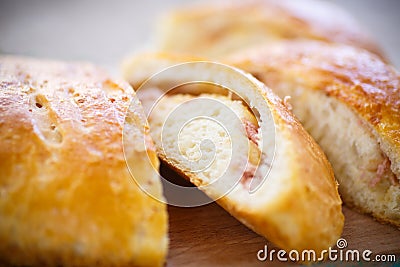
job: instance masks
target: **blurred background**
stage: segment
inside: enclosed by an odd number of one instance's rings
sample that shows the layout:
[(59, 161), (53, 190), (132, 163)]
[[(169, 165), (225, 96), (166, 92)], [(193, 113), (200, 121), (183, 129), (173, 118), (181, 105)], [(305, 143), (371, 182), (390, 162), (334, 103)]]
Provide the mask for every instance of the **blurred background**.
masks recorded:
[[(117, 74), (122, 59), (133, 51), (142, 48), (151, 43), (152, 36), (158, 17), (168, 10), (178, 6), (191, 3), (187, 0), (158, 0), (140, 1), (118, 0), (111, 1), (99, 0), (72, 0), (68, 1), (46, 0), (12, 0), (8, 1), (0, 0), (0, 53), (25, 55), (68, 60), (81, 60), (92, 61), (105, 67)], [(395, 66), (400, 67), (400, 36), (399, 32), (400, 20), (398, 13), (400, 9), (400, 1), (396, 0), (330, 0), (348, 10), (360, 23), (381, 45), (383, 49)]]

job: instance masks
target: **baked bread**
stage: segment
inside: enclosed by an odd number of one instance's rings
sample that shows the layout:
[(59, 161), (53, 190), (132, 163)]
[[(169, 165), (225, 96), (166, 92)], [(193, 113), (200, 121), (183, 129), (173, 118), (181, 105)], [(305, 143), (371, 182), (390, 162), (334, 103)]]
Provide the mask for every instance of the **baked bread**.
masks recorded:
[(351, 15), (334, 4), (326, 1), (312, 0), (258, 0), (236, 1), (230, 0), (226, 1), (208, 1), (178, 9), (166, 15), (164, 19), (160, 21), (156, 42), (157, 50), (168, 52), (202, 56), (219, 59), (225, 55), (246, 47), (285, 39), (311, 39), (332, 42), (343, 43), (363, 48), (378, 54), (382, 54), (376, 43), (360, 27)]
[(376, 56), (366, 51), (344, 45), (308, 41), (289, 41), (279, 44), (260, 47), (239, 53), (226, 61), (251, 73), (273, 89), (281, 97), (290, 96), (293, 110), (305, 127), (321, 146), (331, 163), (338, 181), (340, 194), (346, 204), (352, 206), (381, 220), (400, 226), (400, 80), (399, 73), (391, 66), (384, 63)]
[[(236, 218), (253, 230), (286, 250), (297, 249), (313, 249), (319, 252), (334, 244), (341, 234), (344, 218), (341, 209), (341, 203), (331, 167), (324, 154), (280, 99), (269, 89), (252, 77), (238, 70), (224, 65), (207, 62), (197, 62), (186, 65), (179, 65), (157, 75), (140, 86), (137, 93), (149, 113), (149, 123), (152, 129), (151, 133), (161, 160), (183, 175)], [(141, 69), (144, 78), (144, 70), (153, 70), (168, 62), (168, 58), (160, 54), (147, 55), (130, 61), (130, 70)], [(210, 88), (209, 82), (235, 89), (236, 94), (228, 93), (220, 87)], [(185, 58), (172, 57), (170, 65), (186, 61)], [(170, 91), (174, 84), (187, 84)], [(197, 81), (202, 83), (188, 85), (188, 81)], [(262, 175), (269, 172), (264, 181)], [(147, 77), (154, 73), (149, 71)], [(270, 128), (273, 121), (274, 129)]]
[(125, 150), (127, 159), (136, 179), (148, 183), (154, 195), (162, 200), (162, 189), (158, 176), (152, 174), (150, 161), (144, 160), (148, 155), (153, 165), (158, 166), (158, 160), (150, 145), (146, 151), (143, 141), (144, 137), (149, 142), (147, 123), (139, 102), (130, 86), (113, 80), (103, 71), (89, 64), (68, 63), (7, 56), (0, 56), (0, 261), (0, 265), (25, 266), (159, 266), (163, 265), (168, 244), (166, 205), (150, 197), (141, 190), (130, 174), (124, 156), (122, 142), (122, 129), (127, 108), (132, 100), (131, 116), (136, 118), (127, 123)]

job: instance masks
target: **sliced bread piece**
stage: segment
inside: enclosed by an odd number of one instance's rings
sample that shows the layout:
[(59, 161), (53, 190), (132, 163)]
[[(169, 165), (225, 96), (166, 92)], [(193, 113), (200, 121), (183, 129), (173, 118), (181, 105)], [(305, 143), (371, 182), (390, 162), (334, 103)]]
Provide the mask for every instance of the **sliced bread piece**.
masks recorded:
[(373, 216), (378, 219), (400, 226), (400, 74), (391, 66), (383, 62), (376, 56), (364, 50), (338, 44), (330, 44), (312, 41), (289, 41), (272, 45), (268, 45), (238, 53), (226, 61), (251, 73), (273, 89), (280, 97), (291, 96), (290, 104), (304, 126), (321, 146), (332, 164), (339, 186), (339, 190), (345, 203)]
[[(271, 90), (252, 77), (236, 69), (224, 65), (207, 62), (195, 62), (173, 67), (146, 81), (138, 90), (138, 96), (149, 111), (149, 121), (160, 158), (174, 169), (183, 174), (193, 183), (244, 224), (286, 250), (314, 249), (318, 252), (334, 244), (342, 232), (344, 218), (341, 209), (341, 202), (331, 167), (323, 152), (284, 104)], [(165, 57), (155, 54), (138, 58), (129, 64), (130, 71), (137, 69), (153, 71), (169, 61)], [(203, 86), (194, 87), (191, 91), (180, 88), (169, 91), (176, 84), (186, 83), (189, 81), (206, 81), (232, 88), (237, 95), (236, 99), (222, 90), (211, 90)], [(184, 62), (185, 58), (175, 58), (168, 63)], [(253, 182), (258, 186), (255, 191), (250, 190)], [(242, 155), (235, 153), (235, 143)], [(262, 174), (268, 173), (264, 181)], [(194, 162), (211, 164), (190, 164)], [(141, 83), (132, 80), (133, 84)], [(201, 142), (207, 140), (212, 142)]]

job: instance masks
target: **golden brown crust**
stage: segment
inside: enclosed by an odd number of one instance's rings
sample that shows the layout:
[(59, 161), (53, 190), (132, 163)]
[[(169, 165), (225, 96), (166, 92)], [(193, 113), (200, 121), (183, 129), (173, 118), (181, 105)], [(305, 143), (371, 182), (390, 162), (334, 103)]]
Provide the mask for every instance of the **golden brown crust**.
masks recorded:
[[(66, 63), (5, 56), (0, 58), (0, 170), (0, 260), (2, 264), (39, 266), (133, 266), (151, 266), (163, 264), (167, 246), (167, 217), (165, 205), (147, 196), (135, 183), (128, 171), (122, 148), (122, 129), (126, 110), (132, 99), (138, 111), (140, 104), (132, 90), (127, 84), (114, 81), (103, 71), (89, 64)], [(136, 112), (136, 129), (146, 135), (146, 121), (140, 112)], [(161, 186), (157, 177), (141, 177), (154, 185), (155, 191), (161, 199)], [(130, 145), (131, 157), (142, 157), (145, 152), (140, 145)], [(148, 151), (154, 165), (158, 164), (154, 151)], [(133, 167), (139, 169), (145, 167), (138, 164)]]
[[(273, 87), (275, 80), (283, 80), (287, 77), (298, 77), (297, 81), (299, 85), (315, 90), (322, 91), (327, 95), (336, 98), (350, 107), (374, 129), (383, 142), (387, 144), (386, 150), (390, 150), (390, 159), (395, 166), (400, 166), (400, 77), (398, 72), (391, 66), (383, 62), (376, 56), (366, 51), (340, 44), (331, 44), (309, 41), (288, 41), (273, 45), (260, 47), (239, 53), (226, 61), (251, 73), (269, 85)], [(393, 171), (400, 177), (400, 167)]]
[[(187, 62), (200, 61), (204, 60), (204, 58), (188, 55), (175, 54), (166, 52), (148, 52), (146, 53), (140, 53), (130, 57), (125, 60), (122, 65), (121, 71), (124, 79), (131, 84), (132, 87), (136, 90), (146, 79), (151, 78), (147, 75), (154, 75), (158, 72), (162, 71), (163, 69), (171, 66), (171, 64), (177, 64), (182, 63), (183, 57)], [(156, 56), (157, 60), (153, 60)], [(137, 67), (140, 65), (140, 68)], [(131, 71), (134, 69), (135, 71)]]
[[(219, 204), (224, 207), (241, 221), (256, 232), (266, 237), (279, 246), (288, 250), (295, 249), (300, 251), (306, 249), (313, 249), (318, 253), (330, 246), (340, 237), (343, 227), (344, 221), (338, 189), (331, 166), (322, 150), (314, 140), (304, 129), (299, 122), (287, 108), (284, 104), (269, 88), (265, 88), (265, 99), (270, 107), (274, 117), (275, 124), (278, 129), (276, 134), (282, 134), (285, 141), (289, 143), (291, 152), (285, 159), (289, 164), (291, 175), (289, 181), (286, 185), (288, 188), (273, 205), (269, 205), (255, 210), (246, 208), (239, 209), (225, 198), (218, 200)], [(268, 177), (266, 181), (268, 187)], [(281, 227), (287, 223), (286, 227)]]
[(343, 43), (366, 49), (379, 55), (383, 55), (377, 44), (363, 31), (355, 20), (346, 12), (332, 3), (311, 0), (299, 1), (283, 0), (279, 1), (267, 0), (251, 0), (249, 1), (223, 1), (198, 4), (179, 9), (167, 16), (165, 20), (160, 23), (160, 49), (165, 51), (215, 57), (219, 58), (226, 53), (231, 53), (241, 48), (282, 39), (311, 39), (339, 43)]

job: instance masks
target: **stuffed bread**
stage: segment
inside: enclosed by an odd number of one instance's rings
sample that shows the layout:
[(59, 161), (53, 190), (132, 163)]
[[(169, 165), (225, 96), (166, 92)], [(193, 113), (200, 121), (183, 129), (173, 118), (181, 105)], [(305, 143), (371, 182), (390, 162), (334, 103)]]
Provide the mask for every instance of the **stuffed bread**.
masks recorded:
[(157, 175), (151, 175), (151, 164), (143, 159), (149, 156), (154, 166), (158, 166), (158, 160), (154, 150), (144, 148), (143, 140), (151, 141), (148, 135), (148, 127), (139, 102), (130, 85), (113, 80), (102, 70), (87, 63), (68, 63), (10, 56), (0, 56), (0, 257), (0, 265), (24, 266), (163, 266), (168, 245), (166, 204), (150, 197), (142, 191), (131, 176), (125, 161), (122, 144), (122, 130), (125, 114), (132, 100), (134, 120), (128, 126), (131, 131), (126, 134), (125, 150), (127, 159), (135, 170), (135, 178), (147, 182), (158, 199), (163, 199), (161, 184)]
[(345, 203), (373, 216), (380, 220), (400, 226), (400, 76), (396, 69), (385, 63), (378, 57), (364, 50), (340, 44), (330, 44), (313, 41), (288, 41), (272, 45), (268, 45), (240, 52), (225, 61), (251, 73), (273, 89), (280, 97), (291, 96), (290, 102), (294, 112), (309, 132), (322, 147), (333, 167), (341, 195)]
[[(149, 111), (148, 117), (159, 156), (165, 162), (218, 202), (226, 210), (247, 226), (284, 249), (312, 249), (320, 251), (334, 244), (341, 234), (344, 220), (341, 210), (341, 202), (331, 167), (322, 151), (285, 105), (271, 90), (255, 79), (234, 68), (208, 62), (193, 62), (188, 65), (173, 67), (142, 84), (138, 90), (138, 96)], [(129, 80), (134, 86), (146, 79), (145, 71), (149, 71), (147, 77), (151, 76), (159, 67), (186, 61), (188, 59), (158, 54), (145, 54), (132, 60), (124, 71), (128, 78), (133, 78), (129, 73), (141, 69), (141, 75), (135, 76), (139, 81)], [(170, 85), (189, 80), (202, 81), (208, 80), (219, 84), (225, 82), (240, 92), (236, 97), (222, 90), (195, 85), (190, 88), (179, 87), (169, 92)], [(248, 162), (237, 183), (232, 182), (229, 177), (222, 183), (214, 182), (227, 173)], [(269, 174), (265, 180), (253, 194), (248, 189), (251, 182), (260, 178), (256, 170), (270, 167)], [(260, 140), (261, 133), (268, 132), (267, 125), (272, 119), (275, 124), (274, 132), (275, 142), (269, 140)], [(249, 146), (242, 155), (230, 158), (230, 148), (235, 142), (241, 147)], [(202, 169), (196, 169), (192, 162), (200, 158), (202, 162), (211, 162)], [(267, 118), (260, 111), (262, 107), (269, 109), (271, 118)], [(225, 134), (224, 128), (234, 128), (230, 135)], [(211, 140), (213, 144), (200, 141), (205, 139)], [(226, 191), (227, 185), (233, 185), (230, 191)], [(232, 119), (225, 109), (232, 111)], [(275, 149), (274, 155), (267, 152)], [(258, 116), (253, 111), (258, 109)], [(215, 156), (215, 161), (209, 159)]]

